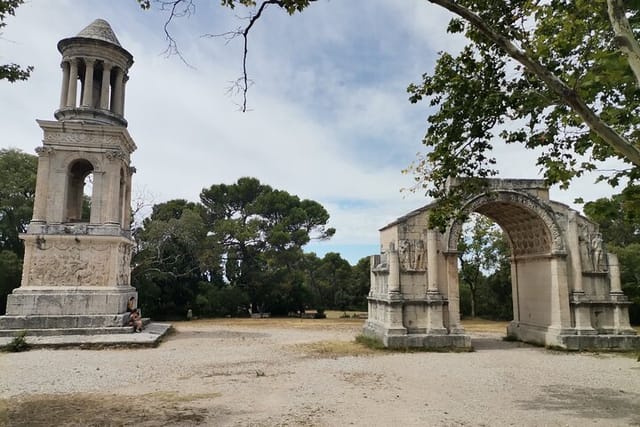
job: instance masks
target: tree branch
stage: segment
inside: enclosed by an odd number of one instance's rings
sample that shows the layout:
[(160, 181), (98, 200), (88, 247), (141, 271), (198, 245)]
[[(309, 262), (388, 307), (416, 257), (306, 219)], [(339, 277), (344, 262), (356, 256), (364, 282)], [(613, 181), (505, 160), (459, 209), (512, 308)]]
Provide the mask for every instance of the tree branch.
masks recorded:
[(620, 50), (627, 55), (629, 64), (634, 74), (638, 86), (640, 87), (640, 45), (634, 35), (625, 13), (625, 6), (623, 0), (607, 0), (608, 13), (615, 35), (615, 40)]
[(530, 57), (510, 40), (494, 30), (477, 14), (451, 0), (428, 0), (429, 2), (440, 6), (459, 16), (467, 21), (516, 61), (520, 63), (529, 71), (540, 79), (553, 91), (559, 96), (562, 101), (576, 112), (593, 132), (599, 136), (620, 155), (640, 167), (640, 149), (618, 133), (600, 118), (584, 101), (578, 94), (544, 66), (534, 59)]

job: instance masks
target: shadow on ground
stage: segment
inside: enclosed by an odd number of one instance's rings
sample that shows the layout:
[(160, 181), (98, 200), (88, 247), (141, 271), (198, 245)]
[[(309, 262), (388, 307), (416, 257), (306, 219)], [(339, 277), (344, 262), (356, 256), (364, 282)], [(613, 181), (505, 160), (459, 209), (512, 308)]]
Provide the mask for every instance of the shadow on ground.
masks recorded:
[(640, 395), (636, 392), (606, 388), (572, 387), (564, 385), (551, 385), (542, 387), (538, 396), (526, 401), (516, 402), (519, 407), (526, 410), (557, 411), (575, 417), (590, 419), (603, 419), (620, 420), (619, 425), (640, 425)]
[(506, 341), (501, 338), (503, 337), (491, 336), (476, 336), (472, 335), (472, 345), (475, 351), (500, 350), (505, 350), (517, 348), (536, 348), (535, 346), (521, 342), (517, 341)]

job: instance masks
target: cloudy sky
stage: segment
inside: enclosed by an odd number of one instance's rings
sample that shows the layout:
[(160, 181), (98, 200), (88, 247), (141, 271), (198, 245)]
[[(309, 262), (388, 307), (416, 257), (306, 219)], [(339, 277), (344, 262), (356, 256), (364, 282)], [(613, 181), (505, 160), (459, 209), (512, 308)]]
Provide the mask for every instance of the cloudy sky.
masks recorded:
[[(61, 81), (60, 56), (55, 46), (60, 39), (73, 36), (98, 17), (108, 20), (121, 43), (134, 57), (135, 63), (130, 72), (125, 110), (130, 132), (139, 147), (132, 158), (138, 172), (134, 176), (134, 194), (154, 204), (179, 197), (196, 202), (201, 189), (219, 183), (233, 183), (241, 176), (252, 176), (273, 187), (322, 203), (331, 215), (330, 225), (338, 230), (330, 242), (312, 244), (306, 249), (322, 255), (329, 251), (339, 252), (353, 264), (360, 258), (378, 252), (378, 229), (396, 218), (428, 202), (423, 195), (399, 191), (412, 185), (412, 176), (401, 173), (423, 149), (421, 143), (429, 110), (426, 103), (410, 105), (405, 87), (433, 69), (439, 50), (457, 51), (465, 42), (446, 33), (447, 13), (421, 0), (323, 0), (293, 18), (273, 7), (250, 33), (249, 73), (254, 84), (249, 93), (249, 113), (238, 112), (239, 97), (228, 94), (229, 84), (241, 75), (242, 41), (202, 37), (233, 30), (244, 24), (245, 8), (230, 10), (219, 7), (219, 0), (201, 0), (194, 15), (177, 20), (169, 27), (188, 66), (177, 57), (164, 55), (167, 44), (163, 29), (167, 15), (160, 10), (142, 11), (134, 0), (33, 0), (19, 7), (15, 18), (10, 18), (0, 41), (0, 63), (15, 62), (36, 67), (32, 78), (27, 83), (0, 83), (0, 148), (16, 147), (32, 154), (43, 136), (34, 119), (51, 119), (58, 105)], [(503, 178), (539, 178), (534, 155), (514, 147), (498, 146), (498, 163)], [(566, 192), (553, 187), (551, 198), (571, 205), (576, 196), (589, 200), (610, 195), (613, 191), (604, 184), (593, 185), (593, 177), (585, 177)]]

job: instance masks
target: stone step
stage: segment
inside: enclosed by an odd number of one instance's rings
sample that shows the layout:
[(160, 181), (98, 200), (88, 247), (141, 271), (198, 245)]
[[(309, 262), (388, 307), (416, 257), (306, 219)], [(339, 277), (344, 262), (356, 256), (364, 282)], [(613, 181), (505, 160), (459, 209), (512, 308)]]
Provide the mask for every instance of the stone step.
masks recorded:
[[(26, 339), (28, 344), (33, 348), (62, 348), (75, 347), (88, 349), (93, 348), (100, 349), (110, 347), (140, 347), (140, 348), (157, 346), (165, 335), (171, 330), (171, 324), (150, 322), (141, 333), (133, 333), (131, 327), (127, 327), (125, 333), (93, 333), (85, 335), (83, 334), (43, 335), (39, 336), (27, 335)], [(13, 338), (0, 336), (0, 347), (8, 345)], [(15, 334), (16, 331), (11, 331)]]
[[(134, 333), (132, 326), (120, 326), (118, 327), (95, 327), (73, 328), (40, 328), (18, 329), (0, 329), (0, 337), (15, 337), (19, 332), (26, 331), (26, 336), (51, 336), (74, 335), (99, 335), (122, 334)], [(147, 327), (151, 322), (151, 318), (143, 318), (143, 329)]]

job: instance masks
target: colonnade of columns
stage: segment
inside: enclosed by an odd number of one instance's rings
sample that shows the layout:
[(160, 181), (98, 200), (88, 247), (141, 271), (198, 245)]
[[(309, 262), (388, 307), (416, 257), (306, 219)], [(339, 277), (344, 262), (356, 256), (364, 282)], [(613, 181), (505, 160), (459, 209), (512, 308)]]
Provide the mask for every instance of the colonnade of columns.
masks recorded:
[[(81, 92), (80, 106), (108, 110), (117, 115), (124, 116), (125, 85), (128, 77), (121, 68), (100, 60), (100, 61), (90, 58), (72, 58), (63, 61), (61, 65), (63, 72), (62, 86), (60, 100), (60, 109), (67, 108), (76, 108), (79, 79), (81, 84)], [(99, 76), (101, 72), (101, 79), (94, 81), (95, 77)], [(101, 87), (93, 88), (96, 81)], [(80, 72), (84, 65), (84, 74)]]

